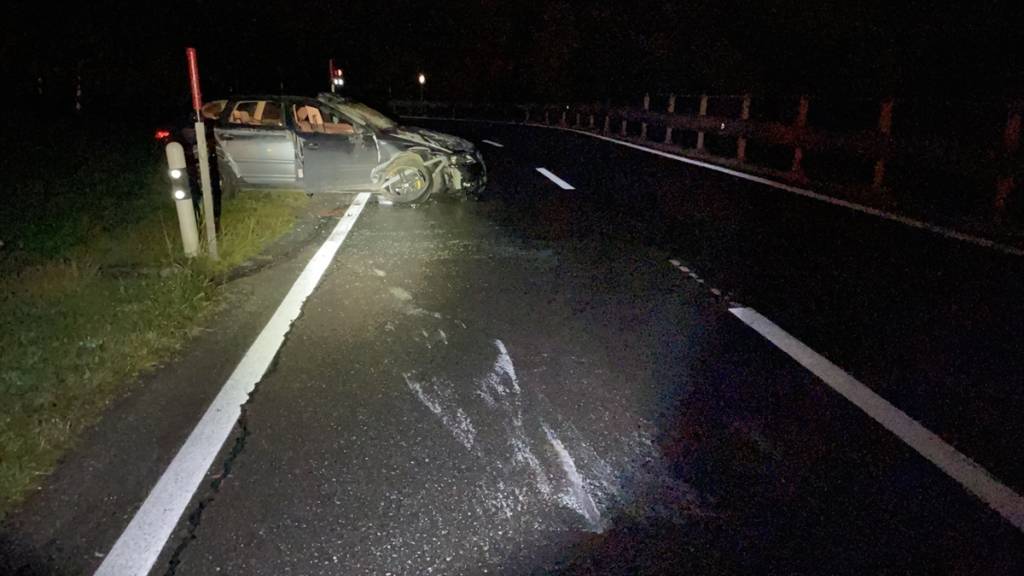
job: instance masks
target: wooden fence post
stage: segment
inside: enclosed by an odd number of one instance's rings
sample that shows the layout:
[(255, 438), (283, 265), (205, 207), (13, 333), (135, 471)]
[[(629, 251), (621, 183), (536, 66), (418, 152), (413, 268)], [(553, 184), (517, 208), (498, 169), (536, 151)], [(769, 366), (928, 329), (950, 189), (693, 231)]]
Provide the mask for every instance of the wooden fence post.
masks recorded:
[(595, 118), (594, 114), (590, 113), (588, 117), (588, 128), (590, 129), (594, 129), (595, 125)]
[[(745, 129), (746, 121), (748, 121), (750, 116), (751, 96), (750, 94), (744, 94), (742, 101), (740, 118), (744, 124), (743, 128)], [(739, 136), (737, 140), (737, 160), (740, 162), (746, 162), (746, 152), (747, 140), (745, 136)]]
[(620, 129), (620, 133), (621, 137), (625, 138), (627, 135), (627, 121), (626, 119), (622, 119)]
[[(703, 117), (707, 115), (708, 95), (701, 95), (698, 113), (699, 116)], [(697, 151), (703, 151), (704, 145), (705, 133), (702, 131), (698, 131), (696, 147)]]
[[(1003, 135), (1003, 153), (1008, 162), (1013, 163), (1013, 157), (1020, 149), (1022, 122), (1022, 109), (1024, 109), (1024, 102), (1012, 102), (1009, 107), (1006, 126)], [(1008, 174), (1004, 172), (998, 179), (994, 208), (997, 222), (1001, 222), (1005, 215), (1006, 204), (1009, 197), (1016, 185), (1016, 177), (1012, 172)]]
[[(643, 108), (644, 112), (648, 112), (650, 109), (650, 97), (649, 93), (645, 93), (643, 100)], [(646, 122), (642, 122), (641, 127), (640, 140), (647, 140), (647, 128), (648, 126)]]
[(799, 100), (797, 117), (795, 122), (796, 126), (801, 128), (806, 127), (809, 110), (809, 97), (806, 95), (802, 95)]
[(567, 110), (563, 109), (561, 113), (561, 117), (559, 125), (564, 127), (567, 126)]
[(602, 132), (606, 135), (610, 133), (610, 114), (606, 113), (604, 120), (604, 123)]
[[(676, 99), (676, 95), (673, 93), (671, 93), (668, 100), (667, 111), (668, 114), (674, 114), (675, 110)], [(672, 144), (672, 136), (673, 128), (667, 125), (666, 130), (664, 144)]]
[(530, 121), (530, 111), (528, 107), (525, 110), (524, 123), (529, 123)]
[[(799, 100), (798, 111), (794, 126), (798, 133), (803, 131), (801, 130), (806, 127), (809, 107), (809, 99), (807, 95), (802, 95)], [(803, 170), (802, 165), (803, 151), (800, 145), (794, 146), (793, 161), (791, 171), (798, 177), (803, 178)]]
[(1014, 154), (1018, 151), (1020, 147), (1022, 124), (1022, 108), (1024, 108), (1024, 103), (1018, 102), (1010, 105), (1007, 123), (1003, 137), (1003, 143), (1006, 153), (1010, 155)]
[(549, 125), (550, 123), (549, 115), (549, 111), (545, 108), (544, 117), (544, 121), (545, 125)]
[[(881, 101), (878, 125), (878, 132), (887, 137), (891, 134), (892, 120), (892, 115), (894, 102), (893, 98), (889, 97)], [(872, 188), (878, 190), (884, 186), (885, 176), (886, 158), (883, 156), (876, 160), (872, 183)]]
[(576, 112), (575, 127), (577, 127), (577, 128), (581, 126), (581, 114), (580, 112)]

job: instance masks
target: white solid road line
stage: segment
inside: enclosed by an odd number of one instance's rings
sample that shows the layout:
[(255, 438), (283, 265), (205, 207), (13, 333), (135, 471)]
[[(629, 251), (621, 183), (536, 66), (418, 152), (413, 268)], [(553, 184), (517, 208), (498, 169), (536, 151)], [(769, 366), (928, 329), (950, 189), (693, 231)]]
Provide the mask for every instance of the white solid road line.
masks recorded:
[(505, 147), (501, 144), (495, 141), (484, 139), (480, 141), (487, 144), (488, 144), (494, 147), (502, 148)]
[(588, 136), (688, 164), (704, 168), (809, 198), (927, 231), (949, 238), (1016, 256), (1024, 256), (1024, 249), (965, 233), (956, 230), (849, 201), (836, 198), (807, 189), (787, 184), (704, 161), (698, 160), (583, 130), (559, 126), (531, 123), (466, 119), (451, 119), (421, 116), (408, 116), (407, 118), (485, 123), (493, 124), (527, 126), (560, 130)]
[(300, 313), (304, 302), (313, 291), (369, 199), (370, 193), (360, 193), (354, 200), (328, 238), (307, 264), (267, 324), (248, 350), (198, 423), (96, 572), (97, 576), (143, 576), (149, 573), (179, 520), (241, 414), (241, 408), (272, 362), (292, 324)]
[(597, 134), (581, 130), (537, 124), (530, 125), (553, 128), (589, 136), (681, 162), (697, 166), (813, 199), (912, 227), (922, 229), (942, 236), (1017, 256), (1024, 256), (1024, 250), (1016, 247), (960, 232), (950, 228), (933, 224), (853, 202), (829, 196), (806, 189), (710, 163)]
[(571, 185), (548, 170), (542, 167), (539, 167), (535, 169), (543, 175), (553, 182), (563, 190), (574, 190), (575, 188)]
[(1024, 498), (1002, 483), (983, 468), (833, 363), (808, 347), (778, 326), (751, 308), (733, 307), (730, 312), (800, 364), (860, 409), (983, 501), (1019, 530), (1024, 531)]

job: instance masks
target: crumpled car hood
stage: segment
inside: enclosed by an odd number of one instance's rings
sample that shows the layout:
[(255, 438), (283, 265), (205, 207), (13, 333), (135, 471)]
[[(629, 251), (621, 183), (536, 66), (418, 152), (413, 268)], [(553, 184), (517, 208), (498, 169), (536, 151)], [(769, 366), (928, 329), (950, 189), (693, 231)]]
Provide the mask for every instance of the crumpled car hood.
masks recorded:
[(448, 152), (463, 152), (475, 150), (475, 146), (467, 140), (451, 135), (417, 127), (405, 126), (400, 126), (388, 132), (390, 136), (418, 144), (441, 149)]

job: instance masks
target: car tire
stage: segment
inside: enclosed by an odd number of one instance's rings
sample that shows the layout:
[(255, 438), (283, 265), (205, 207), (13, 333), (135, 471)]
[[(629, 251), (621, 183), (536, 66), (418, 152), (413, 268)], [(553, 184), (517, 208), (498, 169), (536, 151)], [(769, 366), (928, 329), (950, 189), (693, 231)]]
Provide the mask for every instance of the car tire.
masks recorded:
[(397, 183), (386, 186), (379, 192), (381, 199), (397, 204), (401, 203), (405, 204), (425, 201), (430, 195), (432, 185), (431, 176), (421, 159), (417, 156), (407, 155), (393, 161), (384, 174), (382, 181), (387, 181), (396, 177), (400, 179)]
[(239, 188), (238, 178), (230, 166), (222, 163), (217, 165), (220, 178), (221, 199), (227, 199), (232, 198), (237, 195)]

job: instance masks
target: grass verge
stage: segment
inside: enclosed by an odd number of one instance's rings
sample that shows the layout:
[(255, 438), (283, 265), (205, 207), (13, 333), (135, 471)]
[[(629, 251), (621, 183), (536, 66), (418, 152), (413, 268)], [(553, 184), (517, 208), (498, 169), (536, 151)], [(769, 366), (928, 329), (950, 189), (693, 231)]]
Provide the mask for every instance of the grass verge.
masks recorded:
[[(122, 158), (108, 149), (83, 158), (91, 166), (87, 182), (61, 179), (60, 174), (77, 173), (76, 169), (21, 175), (20, 180), (5, 183), (15, 198), (42, 194), (46, 210), (36, 211), (26, 203), (21, 221), (0, 217), (3, 230), (19, 232), (8, 238), (0, 264), (0, 505), (0, 519), (41, 482), (80, 435), (139, 374), (165, 360), (196, 332), (217, 301), (219, 280), (231, 268), (259, 253), (266, 245), (289, 230), (305, 197), (295, 193), (245, 194), (225, 202), (221, 215), (220, 262), (182, 259), (174, 207), (159, 176), (161, 166), (155, 155), (126, 152)], [(96, 202), (83, 201), (91, 195)]]

